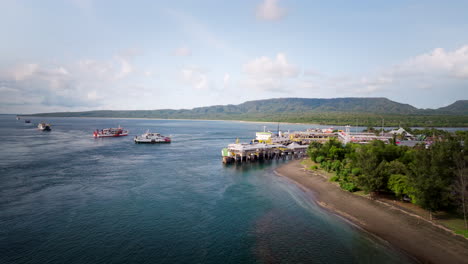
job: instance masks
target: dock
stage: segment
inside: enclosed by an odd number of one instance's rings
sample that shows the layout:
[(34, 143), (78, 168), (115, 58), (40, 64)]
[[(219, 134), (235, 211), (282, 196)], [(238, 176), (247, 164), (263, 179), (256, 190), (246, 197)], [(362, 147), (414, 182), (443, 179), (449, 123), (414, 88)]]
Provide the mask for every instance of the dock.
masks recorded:
[(239, 143), (237, 139), (236, 144), (229, 144), (227, 148), (223, 148), (221, 152), (224, 164), (251, 162), (266, 160), (277, 160), (281, 159), (286, 160), (305, 157), (309, 143), (315, 142), (324, 143), (332, 139), (338, 140), (344, 144), (350, 143), (367, 144), (375, 140), (382, 141), (387, 144), (397, 135), (403, 135), (407, 141), (398, 142), (396, 144), (407, 145), (406, 143), (416, 144), (419, 141), (408, 141), (414, 137), (401, 128), (397, 130), (393, 130), (387, 133), (376, 134), (363, 132), (355, 133), (350, 133), (350, 126), (346, 126), (345, 130), (321, 129), (307, 129), (306, 131), (284, 132), (279, 131), (276, 133), (269, 131), (265, 131), (256, 133), (256, 138), (249, 143)]
[(223, 163), (227, 164), (236, 163), (252, 162), (256, 161), (277, 160), (281, 159), (285, 160), (289, 160), (297, 158), (301, 158), (305, 156), (308, 145), (300, 145), (296, 143), (292, 143), (286, 146), (281, 144), (252, 143), (251, 144), (243, 143), (236, 143), (234, 144), (229, 144), (227, 148), (222, 149)]

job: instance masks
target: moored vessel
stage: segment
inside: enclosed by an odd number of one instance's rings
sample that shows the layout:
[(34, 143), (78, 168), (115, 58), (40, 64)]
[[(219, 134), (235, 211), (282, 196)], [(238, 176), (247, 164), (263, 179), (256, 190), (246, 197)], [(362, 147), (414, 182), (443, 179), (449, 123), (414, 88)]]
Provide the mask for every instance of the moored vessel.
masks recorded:
[(51, 131), (51, 125), (47, 123), (43, 122), (42, 122), (38, 124), (38, 129), (42, 131)]
[(99, 130), (98, 129), (92, 133), (95, 138), (108, 137), (113, 137), (128, 136), (129, 132), (119, 126), (118, 128), (110, 128)]
[(152, 133), (148, 131), (147, 132), (143, 134), (140, 136), (135, 136), (134, 140), (136, 144), (137, 143), (147, 143), (151, 144), (160, 143), (171, 143), (171, 138), (166, 136), (164, 136), (159, 133)]

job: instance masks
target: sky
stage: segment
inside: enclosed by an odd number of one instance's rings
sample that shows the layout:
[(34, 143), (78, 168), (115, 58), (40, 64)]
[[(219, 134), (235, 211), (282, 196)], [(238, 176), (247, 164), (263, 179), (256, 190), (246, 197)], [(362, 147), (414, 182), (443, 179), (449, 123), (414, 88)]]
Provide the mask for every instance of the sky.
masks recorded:
[(203, 106), (241, 103), (251, 100), (286, 97), (319, 98), (354, 97), (384, 97), (420, 108), (439, 108), (468, 97), (468, 1), (418, 1), (404, 0), (384, 1), (242, 0), (234, 1), (200, 0), (159, 1), (77, 0), (0, 0), (0, 113), (30, 113), (63, 111), (114, 110), (188, 109)]

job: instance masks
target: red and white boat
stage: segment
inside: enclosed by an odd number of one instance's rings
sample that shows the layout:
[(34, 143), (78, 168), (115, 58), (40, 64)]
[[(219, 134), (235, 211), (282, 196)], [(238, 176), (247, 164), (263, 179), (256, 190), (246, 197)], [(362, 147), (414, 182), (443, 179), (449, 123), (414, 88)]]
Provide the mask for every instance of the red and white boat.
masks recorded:
[(119, 126), (118, 128), (110, 128), (99, 130), (97, 130), (93, 132), (93, 136), (96, 138), (109, 137), (113, 137), (128, 136), (129, 132)]

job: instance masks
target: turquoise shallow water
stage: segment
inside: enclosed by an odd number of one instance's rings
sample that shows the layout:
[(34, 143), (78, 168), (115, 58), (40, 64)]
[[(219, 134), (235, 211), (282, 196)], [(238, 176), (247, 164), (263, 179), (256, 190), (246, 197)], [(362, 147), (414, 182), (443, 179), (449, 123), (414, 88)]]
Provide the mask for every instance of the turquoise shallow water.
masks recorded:
[[(286, 180), (275, 175), (273, 171), (281, 162), (226, 167), (221, 163), (220, 152), (223, 147), (239, 138), (246, 141), (254, 137), (255, 132), (263, 129), (263, 124), (216, 121), (197, 121), (53, 118), (46, 119), (53, 125), (51, 132), (40, 132), (32, 125), (15, 120), (13, 116), (0, 116), (0, 263), (411, 263), (406, 257), (356, 229), (341, 219), (315, 206), (310, 193), (304, 192)], [(173, 143), (161, 145), (139, 145), (133, 143), (132, 137), (145, 131), (150, 129), (173, 137)], [(120, 125), (129, 129), (131, 137), (94, 139), (91, 132), (98, 128), (114, 127)], [(305, 129), (300, 125), (284, 125), (283, 129)], [(33, 118), (32, 124), (43, 120)]]

